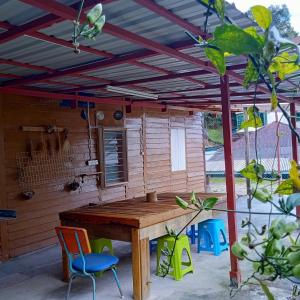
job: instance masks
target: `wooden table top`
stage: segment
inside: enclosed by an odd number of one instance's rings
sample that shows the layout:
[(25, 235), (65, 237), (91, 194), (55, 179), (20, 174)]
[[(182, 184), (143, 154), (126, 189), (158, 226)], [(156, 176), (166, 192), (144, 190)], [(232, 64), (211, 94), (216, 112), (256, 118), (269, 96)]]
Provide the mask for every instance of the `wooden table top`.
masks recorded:
[[(118, 224), (125, 225), (137, 228), (142, 228), (163, 222), (183, 215), (192, 213), (194, 211), (181, 209), (176, 203), (175, 196), (179, 196), (185, 199), (189, 199), (191, 193), (165, 193), (161, 194), (158, 194), (158, 202), (147, 202), (145, 197), (142, 197), (97, 205), (88, 205), (60, 213), (60, 221), (69, 220), (75, 222), (98, 224)], [(208, 193), (196, 193), (200, 198), (213, 197), (211, 196), (217, 197), (222, 201), (226, 196), (226, 194)]]

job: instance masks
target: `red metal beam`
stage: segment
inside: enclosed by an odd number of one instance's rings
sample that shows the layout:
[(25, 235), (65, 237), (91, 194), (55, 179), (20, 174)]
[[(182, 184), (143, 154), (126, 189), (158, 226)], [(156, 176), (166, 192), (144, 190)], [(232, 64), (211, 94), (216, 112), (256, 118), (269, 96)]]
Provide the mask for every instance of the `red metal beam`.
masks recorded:
[[(109, 23), (106, 23), (103, 29), (104, 32), (133, 43), (138, 44), (144, 48), (149, 49), (158, 53), (170, 56), (179, 60), (184, 61), (197, 66), (202, 69), (202, 68), (214, 74), (218, 74), (218, 72), (211, 63), (193, 57), (169, 47), (143, 37)], [(28, 0), (37, 7), (45, 9), (54, 14), (58, 14), (59, 17), (71, 20), (75, 18), (77, 13), (76, 10), (71, 7), (64, 5), (52, 0), (42, 3), (38, 0)], [(24, 84), (39, 81), (40, 78), (47, 79), (46, 75), (42, 75), (18, 81), (17, 79), (12, 84)], [(72, 68), (72, 70), (66, 70), (53, 74), (48, 75), (51, 76), (63, 76), (61, 72), (72, 72), (76, 73), (77, 71), (82, 72), (84, 70), (90, 70), (91, 66), (88, 65), (86, 69), (83, 66)], [(233, 71), (228, 71), (227, 74), (234, 78), (238, 82), (242, 84), (243, 82), (243, 76)], [(271, 93), (268, 89), (260, 86), (258, 90), (259, 90), (265, 93)], [(291, 101), (286, 97), (282, 96), (279, 98)], [(82, 15), (82, 20), (84, 20), (84, 15)], [(35, 26), (39, 26), (37, 23)], [(26, 26), (26, 24), (22, 26)], [(1, 34), (0, 39), (1, 41)]]
[[(222, 114), (223, 128), (224, 150), (225, 171), (226, 181), (227, 203), (227, 210), (236, 210), (236, 203), (234, 167), (233, 166), (233, 157), (232, 134), (232, 127), (231, 118), (230, 103), (229, 80), (228, 76), (226, 75), (222, 77), (221, 76), (220, 80), (222, 96)], [(230, 249), (230, 256), (231, 266), (230, 275), (231, 285), (238, 286), (241, 281), (241, 275), (238, 260), (233, 254)], [(228, 219), (229, 241), (230, 248), (238, 239), (237, 222), (236, 217), (236, 213), (232, 212), (228, 212)]]
[[(50, 99), (59, 100), (66, 99), (80, 101), (88, 101), (102, 104), (111, 105), (131, 105), (132, 107), (141, 108), (168, 109), (168, 105), (151, 102), (143, 101), (130, 101), (126, 100), (122, 97), (108, 98), (102, 98), (89, 96), (73, 95), (61, 93), (57, 93), (47, 92), (30, 89), (18, 88), (4, 87), (0, 87), (0, 92), (7, 94), (11, 94), (25, 96)], [(183, 108), (179, 106), (173, 106), (169, 109), (174, 109), (182, 110)], [(193, 108), (190, 109), (193, 110)]]
[[(71, 7), (65, 6), (61, 4), (54, 1), (44, 2), (37, 0), (21, 0), (21, 1), (31, 5), (39, 7), (41, 9), (51, 11), (52, 14), (59, 15), (61, 18), (66, 19), (74, 20), (76, 16), (77, 12)], [(58, 44), (69, 48), (73, 48), (72, 42), (67, 41), (46, 35), (38, 32), (34, 32), (33, 34), (35, 38)], [(137, 66), (153, 71), (165, 74), (171, 74), (173, 73), (158, 67), (152, 66), (141, 62), (135, 61), (131, 61), (130, 63)], [(81, 45), (80, 48), (83, 51), (97, 55), (111, 58), (115, 56), (111, 53), (110, 53), (96, 49), (91, 48), (87, 46)], [(190, 79), (186, 79), (195, 83), (195, 82), (199, 84), (200, 82), (194, 79)], [(84, 14), (81, 15), (81, 21), (85, 20)], [(85, 4), (85, 8), (91, 6), (91, 4)]]
[(202, 36), (204, 38), (211, 36), (210, 34), (206, 33), (198, 27), (184, 20), (177, 15), (162, 6), (158, 5), (158, 4), (151, 0), (135, 0), (135, 2), (145, 7), (158, 15), (159, 15), (167, 19), (173, 23), (176, 24), (189, 31), (196, 35)]
[[(180, 73), (175, 73), (167, 75), (154, 77), (140, 79), (120, 82), (112, 84), (112, 85), (117, 86), (124, 86), (141, 84), (154, 82), (159, 81), (175, 79), (180, 78), (187, 80), (187, 78), (191, 78), (193, 76), (197, 76), (201, 75), (210, 74), (210, 72), (205, 70), (199, 70), (195, 71)], [(89, 88), (83, 88), (86, 89), (96, 89), (103, 88), (104, 84), (103, 86), (95, 85), (96, 86), (92, 86)], [(244, 67), (244, 64), (242, 64), (234, 66), (235, 69)], [(70, 90), (70, 92), (75, 92), (80, 90), (77, 89), (72, 89), (74, 90)], [(205, 91), (206, 87), (205, 85), (204, 89)], [(240, 86), (240, 84), (237, 85)]]
[[(33, 31), (36, 31), (62, 21), (64, 20), (64, 17), (59, 17), (64, 12), (59, 12), (59, 15), (56, 15), (55, 13), (46, 15), (27, 23), (20, 26), (16, 26), (15, 28), (1, 34), (0, 35), (0, 44), (14, 39), (18, 37), (29, 33)], [(44, 2), (47, 6), (51, 6), (52, 10), (57, 12), (58, 6), (55, 5), (55, 1), (32, 1), (32, 5), (37, 4), (36, 2), (42, 6)], [(88, 8), (95, 4), (95, 0), (86, 0), (84, 7)], [(82, 1), (78, 1), (69, 8), (77, 9), (81, 2)], [(111, 0), (102, 0), (101, 2), (104, 4), (111, 2)], [(27, 4), (30, 4), (30, 0), (28, 0)], [(22, 2), (26, 2), (25, 0)]]
[[(51, 43), (68, 48), (73, 49), (74, 47), (71, 41), (67, 41), (53, 36), (49, 36), (45, 34), (38, 32), (34, 32), (34, 31), (30, 33), (27, 33), (27, 35), (33, 38)], [(164, 74), (176, 74), (174, 73), (161, 68), (133, 60), (127, 63), (129, 63), (135, 65), (139, 67), (153, 71)], [(85, 52), (90, 53), (91, 53), (98, 56), (112, 58), (114, 55), (108, 52), (96, 49), (94, 49), (88, 46), (81, 45), (80, 49)], [(5, 22), (0, 22), (0, 27), (3, 28), (10, 30), (13, 30), (17, 27)], [(200, 81), (192, 78), (186, 78), (186, 80), (191, 81), (191, 82), (203, 85), (203, 82)], [(107, 84), (111, 83), (107, 80), (103, 79), (103, 83), (107, 82)]]
[[(107, 22), (102, 30), (105, 32), (127, 41), (137, 44), (141, 45), (141, 46), (161, 54), (164, 54), (187, 62), (200, 67), (204, 67), (212, 72), (217, 74), (216, 70), (212, 64), (193, 57), (169, 47), (143, 37), (126, 30), (125, 30)], [(49, 1), (41, 3), (42, 2), (38, 0), (30, 0), (30, 2), (36, 6), (42, 9), (46, 9), (50, 12), (54, 14), (58, 14), (59, 17), (67, 19), (72, 20), (76, 17), (77, 12), (71, 7), (66, 6), (55, 1), (47, 0)], [(83, 15), (82, 14), (82, 22), (86, 16)], [(1, 34), (0, 36), (0, 42), (1, 40)], [(241, 80), (242, 83), (242, 77)]]

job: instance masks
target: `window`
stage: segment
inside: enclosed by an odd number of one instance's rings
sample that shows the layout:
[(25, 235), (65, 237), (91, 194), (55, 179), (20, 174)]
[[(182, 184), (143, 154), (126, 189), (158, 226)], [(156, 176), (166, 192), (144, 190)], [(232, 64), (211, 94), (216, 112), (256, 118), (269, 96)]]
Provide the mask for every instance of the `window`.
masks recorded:
[(171, 128), (171, 170), (173, 171), (177, 171), (186, 170), (186, 153), (185, 149), (186, 145), (185, 140), (185, 129), (181, 128)]
[(123, 183), (127, 181), (127, 156), (126, 151), (127, 147), (126, 142), (126, 131), (123, 129), (108, 129), (104, 128), (101, 133), (99, 141), (103, 140), (102, 141), (102, 146), (100, 142), (100, 152), (102, 152), (101, 158), (101, 168), (102, 174), (101, 179), (102, 177), (101, 183), (102, 187), (105, 187), (118, 184)]

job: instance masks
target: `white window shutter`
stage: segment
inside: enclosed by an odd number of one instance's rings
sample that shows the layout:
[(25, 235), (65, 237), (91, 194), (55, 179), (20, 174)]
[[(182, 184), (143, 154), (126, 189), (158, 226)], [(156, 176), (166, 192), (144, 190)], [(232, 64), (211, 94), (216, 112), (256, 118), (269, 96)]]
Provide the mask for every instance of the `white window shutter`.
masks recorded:
[(176, 171), (185, 170), (186, 168), (186, 162), (185, 141), (185, 129), (181, 128), (171, 128), (171, 167), (172, 171)]

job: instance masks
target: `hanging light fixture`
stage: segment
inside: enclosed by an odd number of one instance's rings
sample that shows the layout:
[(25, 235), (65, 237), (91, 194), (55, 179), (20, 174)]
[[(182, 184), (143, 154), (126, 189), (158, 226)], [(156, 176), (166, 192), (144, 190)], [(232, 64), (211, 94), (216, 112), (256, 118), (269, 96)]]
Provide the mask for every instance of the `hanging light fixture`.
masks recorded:
[(105, 23), (105, 15), (102, 15), (102, 4), (100, 3), (94, 6), (86, 15), (86, 19), (82, 25), (80, 23), (80, 19), (84, 4), (84, 0), (82, 0), (80, 6), (78, 14), (77, 19), (73, 21), (74, 25), (74, 29), (72, 37), (72, 43), (74, 47), (74, 52), (79, 55), (80, 51), (79, 47), (80, 45), (78, 39), (81, 37), (89, 39), (95, 40), (96, 36), (102, 32), (102, 29)]
[(125, 95), (130, 95), (142, 98), (157, 100), (159, 97), (159, 95), (144, 92), (130, 89), (113, 86), (108, 85), (107, 87), (106, 85), (106, 90), (110, 92), (119, 93)]

